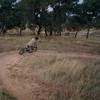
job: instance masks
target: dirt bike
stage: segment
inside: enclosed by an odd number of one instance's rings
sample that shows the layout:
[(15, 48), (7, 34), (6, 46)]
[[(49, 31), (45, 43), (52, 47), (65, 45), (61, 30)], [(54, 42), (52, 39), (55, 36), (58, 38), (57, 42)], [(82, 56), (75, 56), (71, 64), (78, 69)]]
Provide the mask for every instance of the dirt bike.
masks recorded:
[(20, 48), (19, 53), (21, 55), (23, 55), (25, 52), (32, 53), (37, 51), (37, 47), (22, 47), (24, 48)]

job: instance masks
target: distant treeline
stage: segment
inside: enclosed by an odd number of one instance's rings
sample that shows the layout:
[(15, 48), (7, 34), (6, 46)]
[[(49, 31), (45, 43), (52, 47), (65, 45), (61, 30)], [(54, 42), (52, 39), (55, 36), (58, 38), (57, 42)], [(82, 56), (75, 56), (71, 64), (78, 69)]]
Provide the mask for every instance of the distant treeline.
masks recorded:
[(2, 35), (6, 34), (7, 30), (13, 29), (15, 28), (19, 29), (19, 35), (23, 34), (22, 33), (22, 30), (24, 30), (27, 28), (31, 29), (34, 32), (36, 28), (38, 29), (36, 35), (40, 35), (41, 33), (41, 29), (44, 29), (45, 31), (45, 36), (51, 36), (55, 33), (56, 33), (61, 36), (61, 32), (66, 29), (69, 31), (73, 31), (72, 30), (76, 32), (75, 37), (77, 37), (77, 35), (80, 30), (87, 29), (87, 34), (86, 38), (90, 37), (89, 36), (89, 32), (91, 28), (100, 28), (100, 1), (98, 0), (83, 0), (83, 2), (79, 4), (79, 0), (0, 0), (0, 34)]

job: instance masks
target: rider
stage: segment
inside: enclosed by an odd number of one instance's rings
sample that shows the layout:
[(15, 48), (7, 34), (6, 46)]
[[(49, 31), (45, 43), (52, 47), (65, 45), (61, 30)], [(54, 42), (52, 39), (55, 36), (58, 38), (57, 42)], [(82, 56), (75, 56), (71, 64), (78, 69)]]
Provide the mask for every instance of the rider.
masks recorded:
[(28, 48), (32, 48), (30, 49), (34, 48), (37, 48), (37, 43), (39, 38), (38, 37), (34, 37), (36, 38), (33, 38), (28, 42), (26, 46)]

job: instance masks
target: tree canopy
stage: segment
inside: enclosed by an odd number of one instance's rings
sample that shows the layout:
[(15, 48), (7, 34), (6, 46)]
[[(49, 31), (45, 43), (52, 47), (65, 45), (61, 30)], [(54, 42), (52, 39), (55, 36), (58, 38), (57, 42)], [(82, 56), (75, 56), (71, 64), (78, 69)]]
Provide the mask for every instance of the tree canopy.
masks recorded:
[[(27, 27), (34, 31), (34, 30), (37, 26), (38, 28), (39, 29), (37, 34), (39, 35), (42, 28), (45, 29), (46, 36), (48, 35), (47, 32), (49, 32), (51, 36), (53, 33), (54, 32), (61, 33), (65, 27), (67, 29), (72, 29), (76, 31), (80, 30), (84, 28), (88, 29), (88, 32), (90, 28), (99, 28), (100, 26), (100, 4), (99, 0), (83, 0), (83, 4), (82, 2), (80, 5), (79, 0), (20, 0), (19, 2), (16, 0), (0, 0), (0, 29), (1, 33), (6, 33), (7, 30), (17, 27), (21, 30), (25, 29)], [(53, 10), (50, 10), (51, 9)]]

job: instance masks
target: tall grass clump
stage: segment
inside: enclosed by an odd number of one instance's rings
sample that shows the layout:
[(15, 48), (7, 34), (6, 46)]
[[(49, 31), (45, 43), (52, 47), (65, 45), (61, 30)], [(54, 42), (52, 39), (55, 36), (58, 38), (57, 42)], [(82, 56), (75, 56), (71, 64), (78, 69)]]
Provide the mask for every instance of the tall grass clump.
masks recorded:
[[(67, 91), (68, 89), (73, 91), (69, 99), (67, 100), (100, 100), (100, 64), (98, 60), (96, 61), (82, 61), (78, 59), (74, 60), (76, 59), (67, 59), (64, 58), (60, 59), (56, 59), (56, 61), (51, 65), (53, 66), (49, 65), (48, 69), (43, 72), (41, 72), (40, 77), (46, 81), (52, 82), (51, 81), (55, 83), (53, 84), (61, 84), (66, 87), (65, 88)], [(57, 92), (59, 93), (59, 97), (58, 94), (54, 95), (55, 98), (59, 98), (57, 99), (52, 99), (55, 100), (66, 100), (66, 94), (64, 98), (63, 96), (64, 96), (63, 94), (65, 93)]]

